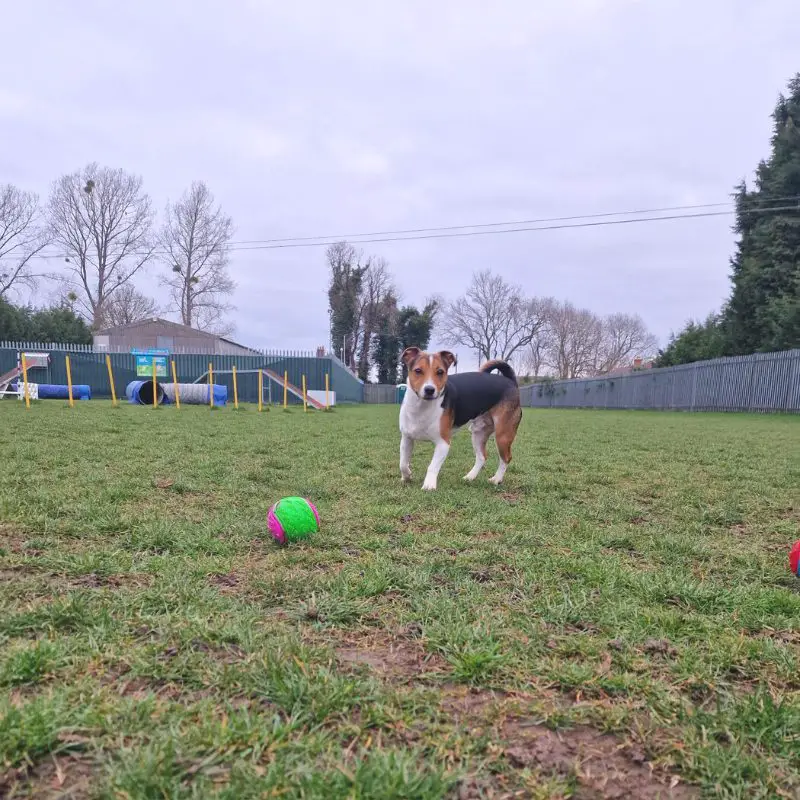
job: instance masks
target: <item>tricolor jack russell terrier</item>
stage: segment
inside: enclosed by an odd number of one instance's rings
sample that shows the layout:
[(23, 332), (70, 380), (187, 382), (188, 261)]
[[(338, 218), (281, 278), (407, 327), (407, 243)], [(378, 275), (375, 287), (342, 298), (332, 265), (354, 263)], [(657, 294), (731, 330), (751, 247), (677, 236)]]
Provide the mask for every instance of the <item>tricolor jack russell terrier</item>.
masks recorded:
[[(464, 479), (471, 482), (478, 476), (486, 460), (486, 443), (495, 432), (499, 459), (497, 471), (490, 480), (494, 484), (500, 483), (511, 460), (511, 449), (522, 415), (519, 390), (515, 373), (507, 363), (497, 360), (488, 361), (476, 372), (447, 375), (449, 367), (456, 363), (456, 357), (450, 352), (425, 353), (414, 346), (403, 351), (402, 359), (408, 370), (408, 387), (400, 411), (400, 469), (403, 482), (411, 481), (411, 459), (414, 442), (420, 440), (433, 441), (435, 448), (422, 488), (435, 491), (439, 472), (448, 454), (452, 432), (469, 422), (476, 462)], [(490, 374), (495, 369), (502, 374)]]

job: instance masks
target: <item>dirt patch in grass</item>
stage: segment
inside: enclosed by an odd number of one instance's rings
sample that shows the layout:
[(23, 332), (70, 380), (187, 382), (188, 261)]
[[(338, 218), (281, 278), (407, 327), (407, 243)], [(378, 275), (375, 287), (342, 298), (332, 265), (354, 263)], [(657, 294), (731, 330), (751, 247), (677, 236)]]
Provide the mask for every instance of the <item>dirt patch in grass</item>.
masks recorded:
[(800, 645), (800, 630), (777, 630), (769, 628), (763, 628), (754, 638), (763, 638), (778, 643), (785, 644)]
[(103, 574), (95, 572), (76, 576), (50, 571), (43, 571), (29, 564), (0, 569), (0, 583), (18, 581), (23, 578), (46, 584), (50, 588), (59, 592), (87, 588), (98, 588), (119, 589), (129, 587), (139, 588), (151, 585), (153, 579), (151, 575), (143, 573), (133, 573)]
[(122, 573), (107, 575), (96, 573), (91, 573), (67, 579), (70, 587), (95, 588), (104, 588), (117, 589), (131, 587), (144, 587), (152, 585), (153, 576), (145, 573)]
[(337, 644), (334, 649), (336, 660), (343, 667), (365, 667), (381, 676), (398, 680), (408, 679), (423, 680), (427, 677), (444, 674), (447, 670), (447, 664), (440, 656), (426, 652), (421, 642), (413, 639), (411, 635), (393, 635), (383, 631), (370, 631), (370, 632), (346, 634), (337, 640)]
[(32, 536), (21, 527), (0, 522), (0, 553), (4, 552), (3, 551), (16, 554), (39, 555), (40, 551), (24, 547)]
[(66, 756), (52, 756), (33, 765), (10, 770), (0, 776), (0, 797), (16, 800), (16, 798), (36, 798), (36, 800), (83, 800), (92, 796), (92, 791), (97, 789), (97, 784), (93, 760), (83, 754), (71, 754)]
[(512, 798), (522, 798), (530, 796), (529, 792), (514, 789), (509, 786), (509, 776), (503, 775), (493, 775), (489, 776), (467, 776), (459, 782), (454, 797), (458, 800), (512, 800)]
[(617, 737), (583, 726), (557, 731), (520, 719), (509, 719), (500, 724), (500, 735), (505, 742), (504, 755), (510, 765), (518, 769), (540, 769), (545, 772), (575, 778), (581, 787), (576, 797), (633, 798), (640, 800), (673, 798), (679, 800), (697, 797), (699, 793), (696, 788), (680, 785), (676, 776), (660, 775), (646, 759), (642, 751), (621, 741)]
[(240, 583), (240, 577), (234, 572), (224, 574), (218, 573), (211, 573), (208, 579), (211, 584), (219, 588), (222, 593), (228, 592), (236, 589)]
[(676, 648), (672, 646), (668, 640), (664, 639), (658, 639), (650, 638), (643, 643), (642, 650), (646, 653), (652, 655), (659, 655), (668, 658), (672, 658), (676, 656), (678, 652)]
[(500, 497), (510, 505), (516, 505), (521, 502), (522, 497), (519, 493), (511, 492), (504, 492), (500, 494)]
[(19, 581), (22, 577), (36, 574), (36, 570), (26, 565), (21, 565), (23, 566), (4, 568), (0, 568), (0, 583), (6, 582)]
[[(449, 685), (444, 688), (441, 697), (441, 707), (455, 722), (473, 731), (479, 729), (490, 735), (498, 745), (503, 758), (512, 768), (531, 770), (558, 778), (577, 781), (579, 788), (576, 797), (632, 798), (685, 800), (699, 795), (696, 789), (678, 784), (677, 777), (660, 771), (649, 762), (640, 748), (617, 737), (585, 726), (554, 730), (521, 713), (518, 709), (532, 702), (540, 704), (548, 697), (486, 690)], [(505, 796), (496, 776), (481, 776), (461, 782), (458, 797), (475, 798)], [(556, 707), (560, 701), (557, 696), (550, 699)]]
[(194, 639), (190, 644), (190, 648), (196, 652), (202, 652), (214, 657), (216, 659), (230, 664), (238, 662), (246, 658), (247, 654), (241, 647), (233, 643), (221, 644), (214, 644), (198, 639)]
[(117, 691), (120, 696), (132, 698), (138, 700), (142, 700), (152, 695), (158, 699), (174, 701), (184, 698), (191, 697), (194, 701), (194, 693), (186, 691), (179, 685), (171, 682), (141, 677), (134, 677), (128, 680), (122, 680), (117, 687)]
[(405, 514), (400, 517), (399, 521), (403, 527), (402, 529), (408, 532), (415, 533), (434, 533), (440, 531), (440, 526), (431, 524), (425, 521), (425, 517), (419, 517), (413, 514)]
[(456, 722), (463, 722), (467, 724), (473, 724), (485, 721), (490, 711), (499, 710), (504, 702), (515, 697), (506, 692), (472, 688), (449, 684), (442, 689), (441, 708), (453, 717)]

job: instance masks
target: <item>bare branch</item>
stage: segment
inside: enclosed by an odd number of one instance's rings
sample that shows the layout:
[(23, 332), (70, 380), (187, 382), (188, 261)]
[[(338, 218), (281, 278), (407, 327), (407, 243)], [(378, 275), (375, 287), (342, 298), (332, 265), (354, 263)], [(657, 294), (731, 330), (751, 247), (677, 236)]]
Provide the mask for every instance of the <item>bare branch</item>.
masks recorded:
[(474, 274), (472, 281), (465, 295), (452, 302), (444, 309), (439, 327), (443, 340), (452, 345), (460, 345), (476, 352), (481, 361), (497, 358), (509, 360), (530, 344), (547, 322), (538, 301), (525, 298), (520, 287), (509, 284), (500, 276), (486, 270)]
[(381, 258), (376, 258), (369, 261), (361, 283), (361, 291), (359, 299), (360, 313), (358, 323), (357, 337), (360, 344), (360, 350), (358, 362), (358, 376), (363, 380), (367, 380), (370, 367), (370, 358), (373, 347), (373, 338), (378, 329), (382, 299), (388, 294), (394, 295), (394, 289), (387, 262)]
[(21, 287), (32, 289), (36, 287), (37, 278), (44, 276), (31, 270), (32, 260), (49, 242), (48, 232), (43, 220), (37, 194), (23, 191), (11, 185), (0, 185), (0, 298)]
[(128, 324), (157, 316), (159, 312), (157, 303), (137, 290), (131, 282), (120, 287), (108, 300), (104, 309), (102, 327), (114, 327)]
[(521, 358), (521, 365), (529, 376), (538, 377), (543, 375), (548, 364), (548, 354), (552, 347), (552, 338), (551, 321), (553, 310), (557, 302), (552, 298), (534, 298), (531, 302), (537, 305), (536, 313), (542, 322), (531, 341), (524, 349)]
[(568, 379), (579, 377), (583, 375), (592, 374), (602, 334), (601, 320), (589, 310), (577, 308), (568, 302), (553, 304), (549, 311), (549, 344), (546, 357), (548, 365), (553, 368), (559, 378)]
[(116, 292), (144, 267), (153, 256), (154, 244), (151, 233), (153, 214), (150, 197), (142, 192), (142, 181), (140, 177), (92, 163), (80, 171), (64, 176), (55, 183), (48, 206), (50, 226), (53, 238), (66, 252), (70, 281), (78, 297), (78, 305), (91, 320), (95, 329), (102, 325), (105, 307)]
[(644, 359), (654, 358), (658, 350), (658, 339), (648, 331), (643, 320), (637, 315), (617, 313), (603, 319), (601, 325), (602, 334), (595, 360), (594, 374), (602, 375), (631, 365), (635, 357)]
[(226, 301), (234, 292), (235, 284), (228, 272), (229, 255), (228, 244), (234, 233), (233, 219), (223, 213), (221, 207), (214, 205), (214, 197), (204, 182), (195, 181), (176, 204), (167, 206), (165, 222), (160, 234), (160, 242), (166, 253), (164, 258), (168, 271), (161, 282), (169, 287), (174, 309), (180, 316), (182, 323), (200, 329), (221, 333), (226, 326), (224, 316), (234, 308)]

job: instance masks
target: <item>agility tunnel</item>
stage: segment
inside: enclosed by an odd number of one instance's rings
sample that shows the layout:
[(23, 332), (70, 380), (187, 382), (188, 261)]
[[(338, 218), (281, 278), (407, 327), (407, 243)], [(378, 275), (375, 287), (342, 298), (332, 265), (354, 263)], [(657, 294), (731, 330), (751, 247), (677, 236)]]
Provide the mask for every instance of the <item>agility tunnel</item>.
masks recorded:
[[(181, 404), (194, 405), (208, 405), (210, 400), (209, 395), (209, 388), (207, 383), (178, 383)], [(126, 388), (126, 395), (129, 403), (153, 406), (153, 383), (152, 379), (142, 380), (132, 381)], [(175, 384), (155, 382), (157, 405), (166, 404), (173, 404), (175, 400)], [(227, 386), (214, 384), (213, 388), (214, 405), (226, 405), (228, 394)]]
[[(39, 383), (37, 386), (38, 399), (58, 399), (69, 400), (69, 389), (68, 385), (52, 385)], [(72, 384), (72, 395), (74, 400), (91, 400), (91, 388), (89, 385), (77, 384)], [(22, 388), (21, 382), (18, 386)], [(34, 384), (29, 383), (29, 387)]]
[[(138, 404), (152, 406), (154, 399), (154, 386), (152, 380), (137, 380), (129, 383), (126, 388), (126, 396), (130, 404)], [(166, 402), (166, 395), (162, 384), (155, 382), (156, 404), (160, 405)]]
[[(208, 383), (177, 383), (181, 404), (195, 404), (210, 405), (209, 388)], [(215, 406), (226, 405), (228, 397), (228, 390), (226, 385), (213, 384), (213, 397)], [(166, 398), (166, 402), (171, 404), (175, 402), (175, 383), (164, 383), (163, 388)]]

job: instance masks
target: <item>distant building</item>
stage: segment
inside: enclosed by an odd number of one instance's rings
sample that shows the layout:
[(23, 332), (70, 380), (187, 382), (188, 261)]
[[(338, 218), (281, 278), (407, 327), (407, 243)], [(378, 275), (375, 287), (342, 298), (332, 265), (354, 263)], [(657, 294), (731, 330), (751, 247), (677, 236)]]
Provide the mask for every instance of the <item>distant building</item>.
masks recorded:
[(165, 349), (174, 352), (198, 353), (222, 355), (252, 355), (259, 352), (224, 337), (161, 318), (154, 317), (123, 325), (100, 330), (92, 338), (96, 349), (111, 352), (129, 352), (133, 350)]
[(654, 363), (652, 360), (646, 361), (638, 357), (633, 360), (632, 364), (622, 366), (598, 377), (615, 377), (624, 375), (639, 371), (652, 369)]

